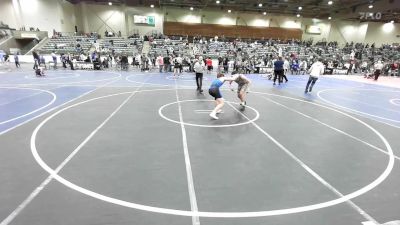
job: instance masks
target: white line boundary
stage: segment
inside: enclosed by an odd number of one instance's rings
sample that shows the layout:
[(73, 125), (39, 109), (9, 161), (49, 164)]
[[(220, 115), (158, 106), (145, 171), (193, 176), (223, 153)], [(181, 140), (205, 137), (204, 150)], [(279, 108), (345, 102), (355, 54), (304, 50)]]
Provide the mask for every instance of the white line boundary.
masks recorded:
[[(400, 100), (400, 99), (396, 99), (398, 98), (394, 99), (390, 99), (390, 103), (393, 105), (398, 106), (400, 106)], [(398, 101), (399, 103), (397, 103)]]
[[(190, 203), (192, 212), (198, 212), (198, 208), (196, 194), (194, 184), (192, 171), (191, 166), (190, 157), (188, 148), (188, 144), (185, 126), (183, 122), (182, 108), (180, 102), (179, 96), (177, 87), (176, 89), (175, 87), (176, 100), (177, 98), (178, 106), (178, 111), (179, 115), (180, 125), (182, 136), (182, 141), (184, 154), (185, 164), (187, 179), (189, 195)], [(192, 216), (192, 224), (195, 225), (200, 225), (200, 221), (199, 216)], [(175, 84), (176, 86), (176, 82), (175, 80)]]
[[(82, 76), (78, 73), (62, 73), (62, 75), (72, 74), (72, 76), (57, 76), (53, 77), (48, 75), (45, 75), (45, 77), (40, 77), (45, 79), (48, 80), (52, 80), (68, 78), (74, 78)], [(26, 76), (23, 77), (26, 79), (31, 80), (35, 80), (40, 79), (39, 77), (35, 77), (26, 75)]]
[[(256, 128), (273, 142), (282, 150), (288, 155), (298, 164), (306, 170), (312, 176), (318, 181), (322, 184), (328, 189), (341, 198), (345, 196), (319, 175), (300, 159), (294, 154), (284, 146), (268, 133), (254, 122), (252, 122), (252, 125)], [(346, 202), (361, 215), (366, 219), (378, 225), (379, 223), (372, 217), (359, 207), (352, 202), (351, 200), (347, 200)], [(240, 113), (248, 120), (250, 120), (249, 118), (229, 103), (227, 104), (232, 107), (235, 110)]]
[[(359, 103), (359, 104), (369, 106), (373, 108), (376, 108), (390, 112), (399, 113), (400, 113), (400, 111), (391, 109), (385, 108), (384, 107), (373, 104), (367, 103), (359, 100), (353, 99), (347, 97), (341, 96), (335, 96), (335, 98), (337, 98), (347, 101)], [(391, 100), (388, 101), (391, 103)]]
[[(394, 166), (394, 157), (392, 148), (386, 139), (379, 132), (369, 125), (362, 121), (346, 113), (330, 107), (300, 99), (276, 95), (275, 96), (292, 99), (322, 107), (332, 110), (355, 120), (359, 122), (375, 133), (380, 138), (387, 148), (389, 155), (388, 165), (381, 175), (372, 182), (356, 191), (339, 198), (325, 202), (304, 206), (266, 211), (244, 212), (210, 212), (202, 211), (196, 212), (174, 209), (149, 206), (126, 201), (103, 195), (79, 186), (65, 179), (57, 174), (55, 170), (51, 169), (40, 157), (37, 151), (35, 142), (37, 134), (42, 127), (50, 120), (57, 115), (70, 108), (78, 106), (85, 103), (99, 99), (105, 98), (111, 96), (103, 96), (76, 103), (60, 110), (43, 120), (35, 129), (31, 137), (31, 151), (39, 165), (59, 182), (72, 189), (81, 193), (106, 202), (130, 208), (158, 213), (194, 217), (192, 216), (222, 218), (238, 218), (261, 217), (298, 213), (320, 209), (336, 205), (362, 195), (373, 189), (381, 183), (388, 177)], [(163, 89), (152, 89), (154, 90), (144, 90), (147, 91), (159, 91)], [(174, 89), (164, 89), (166, 91), (171, 91)], [(118, 93), (122, 95), (127, 93)]]
[[(132, 83), (143, 84), (154, 86), (169, 87), (174, 88), (175, 85), (173, 84), (163, 84), (155, 83), (143, 82), (131, 80), (131, 77), (134, 77), (138, 75), (130, 75), (126, 77), (125, 80)], [(180, 87), (195, 88), (197, 87), (193, 85), (194, 86), (188, 85), (182, 85), (178, 84), (180, 90), (182, 88)], [(168, 80), (170, 81), (172, 81), (173, 80)], [(195, 82), (195, 80), (192, 81)], [(165, 79), (167, 80), (169, 79)]]
[[(40, 86), (57, 85), (61, 85), (70, 86), (75, 84), (90, 83), (94, 83), (104, 81), (110, 81), (121, 78), (122, 76), (122, 75), (117, 73), (105, 71), (102, 72), (104, 73), (115, 74), (118, 76), (113, 77), (95, 80), (91, 80), (75, 81), (71, 82), (53, 83), (45, 83), (47, 82), (39, 83), (9, 83), (5, 84), (5, 86), (9, 86), (12, 85), (17, 87), (22, 86)], [(41, 78), (44, 82), (46, 79), (45, 77), (37, 77), (37, 80), (41, 80)]]
[(33, 114), (46, 108), (51, 105), (56, 101), (57, 97), (55, 93), (47, 90), (41, 89), (32, 88), (14, 87), (9, 87), (3, 88), (5, 87), (0, 87), (0, 88), (9, 89), (15, 89), (26, 90), (30, 90), (39, 91), (43, 93), (46, 93), (52, 96), (52, 100), (48, 103), (45, 105), (30, 112), (13, 118), (3, 121), (0, 122), (0, 126), (1, 125), (17, 120), (22, 118)]
[(114, 80), (113, 80), (105, 84), (87, 92), (75, 98), (63, 103), (48, 110), (23, 122), (12, 127), (1, 132), (0, 131), (0, 136), (14, 129), (27, 123), (52, 111), (72, 102), (89, 94), (116, 81), (120, 79), (119, 78)]
[[(263, 96), (261, 97), (273, 103), (289, 110), (290, 111), (294, 112), (303, 116), (314, 121), (323, 125), (333, 130), (346, 136), (350, 138), (366, 145), (387, 155), (389, 155), (390, 154), (386, 151), (376, 146), (371, 144), (352, 135), (344, 131), (334, 127), (330, 125), (312, 117), (308, 115), (289, 107), (266, 97)], [(394, 154), (394, 158), (400, 160), (400, 157), (395, 155)]]
[[(94, 130), (84, 139), (84, 141), (79, 144), (74, 150), (54, 171), (55, 174), (58, 174), (65, 166), (91, 139), (115, 114), (119, 112), (122, 107), (136, 94), (141, 87), (138, 87), (135, 91), (127, 93), (131, 93), (109, 116)], [(9, 216), (7, 216), (0, 224), (1, 225), (7, 225), (14, 220), (25, 207), (30, 204), (30, 203), (54, 178), (53, 174), (51, 174), (33, 191)], [(52, 114), (54, 115), (58, 113)]]
[(384, 117), (379, 116), (368, 113), (353, 109), (343, 106), (340, 105), (326, 99), (322, 97), (321, 98), (321, 93), (323, 93), (329, 91), (335, 91), (338, 89), (326, 89), (318, 92), (317, 95), (321, 100), (331, 105), (354, 112), (365, 115), (372, 117), (373, 117), (387, 121), (398, 123), (400, 123), (400, 121), (399, 120), (395, 120)]

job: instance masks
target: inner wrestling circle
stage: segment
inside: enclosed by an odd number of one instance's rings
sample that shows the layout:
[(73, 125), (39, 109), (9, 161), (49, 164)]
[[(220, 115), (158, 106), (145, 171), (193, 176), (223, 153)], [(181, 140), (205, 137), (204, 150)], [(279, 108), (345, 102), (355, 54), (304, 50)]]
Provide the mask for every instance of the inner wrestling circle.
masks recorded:
[[(71, 78), (75, 78), (80, 77), (80, 74), (76, 73), (46, 73), (44, 78), (51, 80), (60, 79), (62, 79), (67, 78), (65, 79)], [(29, 76), (27, 75), (23, 78), (31, 80), (34, 80), (39, 79), (35, 76)], [(64, 75), (62, 76), (56, 76), (59, 74)]]
[[(220, 120), (212, 120), (208, 115), (212, 110), (214, 106), (213, 100), (203, 100), (196, 99), (192, 100), (186, 100), (178, 101), (166, 104), (161, 107), (158, 112), (161, 117), (166, 120), (177, 124), (181, 124), (189, 126), (202, 127), (208, 128), (217, 127), (231, 127), (244, 125), (249, 124), (255, 121), (259, 118), (259, 112), (255, 109), (253, 107), (247, 106), (244, 108), (233, 102), (225, 101), (226, 105), (222, 114), (221, 112)], [(174, 109), (178, 109), (178, 104), (182, 105), (183, 113), (183, 122), (179, 121), (179, 118), (173, 118), (172, 114), (178, 114), (171, 110)], [(239, 113), (232, 109), (228, 104), (233, 105), (231, 106), (239, 108), (243, 113)], [(250, 120), (245, 117), (251, 118)], [(241, 114), (245, 114), (245, 116)]]
[(400, 106), (400, 99), (390, 99), (390, 103), (393, 105), (398, 106)]
[[(188, 81), (195, 82), (196, 78), (193, 74), (193, 76), (189, 75), (180, 75), (178, 76), (167, 76), (166, 79), (169, 80)], [(207, 81), (208, 79), (207, 77), (203, 76), (203, 81)]]

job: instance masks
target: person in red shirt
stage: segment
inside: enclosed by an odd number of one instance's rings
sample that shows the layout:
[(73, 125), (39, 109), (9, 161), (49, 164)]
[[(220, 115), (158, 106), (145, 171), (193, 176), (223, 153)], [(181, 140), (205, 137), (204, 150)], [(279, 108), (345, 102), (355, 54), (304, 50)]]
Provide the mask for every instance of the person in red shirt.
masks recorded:
[(206, 62), (208, 73), (209, 73), (213, 70), (212, 61), (210, 57), (209, 56), (206, 60)]

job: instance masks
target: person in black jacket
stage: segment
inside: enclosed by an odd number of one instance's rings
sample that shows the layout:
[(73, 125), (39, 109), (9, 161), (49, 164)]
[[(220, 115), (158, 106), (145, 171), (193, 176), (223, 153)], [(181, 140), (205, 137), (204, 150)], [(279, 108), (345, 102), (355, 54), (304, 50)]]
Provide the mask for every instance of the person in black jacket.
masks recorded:
[(170, 63), (170, 58), (167, 54), (167, 56), (165, 56), (163, 60), (164, 64), (164, 71), (166, 72), (170, 72), (170, 70), (171, 66), (170, 68), (171, 61)]
[(229, 61), (227, 57), (225, 57), (224, 61), (223, 59), (223, 64), (224, 72), (227, 73), (228, 73), (229, 63)]
[(273, 85), (277, 84), (276, 83), (276, 79), (278, 79), (279, 85), (281, 82), (281, 78), (284, 73), (284, 67), (283, 69), (284, 61), (283, 62), (282, 57), (279, 57), (274, 63), (274, 72)]
[(36, 70), (38, 68), (40, 60), (39, 54), (35, 51), (32, 52), (32, 53), (34, 61), (34, 64), (33, 69)]

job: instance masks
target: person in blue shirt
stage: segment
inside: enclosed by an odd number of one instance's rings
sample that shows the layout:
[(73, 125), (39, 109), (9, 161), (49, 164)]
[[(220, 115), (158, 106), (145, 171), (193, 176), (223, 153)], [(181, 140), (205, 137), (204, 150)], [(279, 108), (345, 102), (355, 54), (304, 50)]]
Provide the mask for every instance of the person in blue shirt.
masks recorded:
[(282, 57), (279, 57), (274, 63), (274, 78), (273, 83), (274, 81), (273, 85), (277, 84), (276, 83), (276, 79), (278, 78), (279, 85), (281, 82), (281, 78), (284, 74), (284, 60), (283, 62)]
[(17, 68), (21, 67), (20, 66), (19, 59), (19, 52), (15, 52), (17, 53), (14, 53), (14, 59), (16, 67)]
[(213, 81), (209, 89), (209, 94), (213, 97), (215, 98), (216, 107), (214, 109), (209, 115), (211, 117), (216, 120), (218, 119), (217, 114), (222, 112), (222, 108), (224, 105), (224, 100), (220, 92), (220, 87), (223, 85), (225, 81), (234, 81), (234, 78), (230, 78), (224, 77), (224, 74), (222, 73), (218, 73), (217, 75), (217, 79), (213, 80)]

